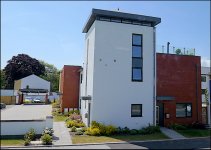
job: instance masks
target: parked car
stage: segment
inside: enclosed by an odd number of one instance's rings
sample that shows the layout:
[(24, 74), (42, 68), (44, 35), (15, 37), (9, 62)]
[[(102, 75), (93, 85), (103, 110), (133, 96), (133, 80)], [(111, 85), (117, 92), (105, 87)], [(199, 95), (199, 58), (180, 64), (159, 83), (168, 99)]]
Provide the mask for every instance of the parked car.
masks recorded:
[(32, 102), (33, 98), (32, 100), (32, 97), (25, 97), (24, 103), (25, 102)]
[(6, 108), (6, 104), (2, 103), (1, 102), (0, 109)]
[(34, 98), (33, 101), (34, 103), (38, 103), (42, 102), (40, 98), (38, 97)]

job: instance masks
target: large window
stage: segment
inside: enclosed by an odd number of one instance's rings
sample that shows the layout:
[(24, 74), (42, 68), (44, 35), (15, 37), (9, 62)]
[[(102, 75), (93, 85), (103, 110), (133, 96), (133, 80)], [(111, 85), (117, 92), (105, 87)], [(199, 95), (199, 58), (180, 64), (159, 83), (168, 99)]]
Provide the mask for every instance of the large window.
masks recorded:
[(176, 104), (176, 117), (191, 117), (192, 115), (192, 104), (188, 103), (179, 103), (181, 104)]
[(201, 76), (201, 80), (202, 82), (206, 82), (206, 76)]
[(143, 36), (139, 34), (133, 34), (132, 37), (132, 81), (143, 81), (143, 55), (142, 50), (143, 52), (142, 48), (143, 46), (142, 44)]
[(131, 117), (142, 117), (142, 104), (132, 104), (131, 107)]

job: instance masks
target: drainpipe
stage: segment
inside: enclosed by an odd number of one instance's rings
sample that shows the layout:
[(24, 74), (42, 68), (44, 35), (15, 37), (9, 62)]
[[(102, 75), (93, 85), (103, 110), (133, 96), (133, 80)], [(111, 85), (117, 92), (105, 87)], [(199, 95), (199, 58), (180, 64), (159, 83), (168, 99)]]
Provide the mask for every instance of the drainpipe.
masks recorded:
[(196, 109), (197, 119), (197, 123), (198, 121), (198, 64), (196, 64)]
[(155, 36), (156, 38), (156, 29), (157, 28), (153, 27), (153, 125), (156, 125), (156, 48), (155, 46), (156, 40)]
[(169, 54), (169, 46), (170, 42), (167, 42), (167, 54)]

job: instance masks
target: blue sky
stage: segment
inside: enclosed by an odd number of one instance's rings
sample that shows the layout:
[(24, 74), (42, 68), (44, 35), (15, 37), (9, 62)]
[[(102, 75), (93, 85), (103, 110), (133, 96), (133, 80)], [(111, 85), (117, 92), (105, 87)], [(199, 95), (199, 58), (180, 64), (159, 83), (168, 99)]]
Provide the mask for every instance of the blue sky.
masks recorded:
[(200, 55), (202, 58), (202, 65), (208, 65), (210, 57), (210, 2), (202, 1), (203, 2), (186, 1), (188, 2), (178, 1), (171, 2), (167, 1), (152, 1), (148, 2), (142, 1), (135, 1), (131, 2), (127, 1), (109, 1), (111, 2), (95, 1), (90, 2), (82, 1), (78, 2), (72, 1), (47, 1), (43, 2), (39, 1), (30, 1), (26, 2), (22, 1), (14, 2), (16, 1), (3, 1), (1, 8), (1, 68), (5, 67), (8, 60), (12, 58), (12, 56), (22, 53), (28, 54), (28, 55), (37, 59), (42, 60), (55, 65), (59, 70), (65, 65), (82, 65), (84, 56), (84, 42), (85, 34), (81, 31), (90, 14), (92, 8), (111, 10), (117, 10), (118, 7), (122, 11), (126, 12), (158, 17), (162, 19), (160, 24), (157, 26), (156, 41), (158, 45), (165, 45), (169, 41), (171, 46), (183, 47), (196, 49), (196, 55)]

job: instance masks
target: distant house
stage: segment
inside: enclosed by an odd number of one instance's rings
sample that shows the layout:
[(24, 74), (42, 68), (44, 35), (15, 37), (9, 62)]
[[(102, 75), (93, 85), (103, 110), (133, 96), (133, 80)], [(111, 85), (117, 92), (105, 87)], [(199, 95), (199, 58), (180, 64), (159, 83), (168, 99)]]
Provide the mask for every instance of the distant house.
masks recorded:
[(67, 112), (74, 109), (75, 110), (77, 110), (79, 106), (79, 94), (80, 78), (80, 74), (81, 66), (74, 66), (64, 65), (64, 66), (62, 70), (60, 75), (60, 79), (59, 90), (61, 94), (60, 99), (61, 103), (61, 111), (63, 112)]
[(23, 103), (24, 96), (26, 96), (30, 95), (30, 97), (39, 97), (43, 99), (47, 99), (46, 95), (49, 95), (50, 89), (50, 82), (43, 79), (33, 74), (18, 80), (15, 80), (14, 85), (14, 90), (16, 94), (20, 96), (19, 98), (19, 102), (17, 103)]
[(171, 54), (167, 54), (157, 53), (157, 61), (156, 59), (157, 67), (157, 93), (157, 123), (161, 126), (168, 126), (174, 123), (181, 124), (185, 124), (187, 125), (192, 123), (197, 122), (201, 123), (202, 119), (202, 111), (201, 88), (201, 71), (200, 56), (181, 55)]

